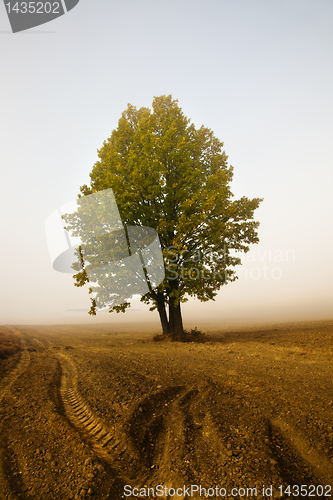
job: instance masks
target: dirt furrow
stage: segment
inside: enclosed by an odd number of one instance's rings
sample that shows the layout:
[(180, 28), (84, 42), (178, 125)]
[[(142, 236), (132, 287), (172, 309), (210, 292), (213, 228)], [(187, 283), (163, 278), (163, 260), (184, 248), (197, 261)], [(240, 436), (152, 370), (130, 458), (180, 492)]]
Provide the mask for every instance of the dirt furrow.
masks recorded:
[[(333, 468), (332, 463), (328, 459), (313, 448), (307, 441), (305, 437), (290, 424), (280, 418), (276, 418), (268, 421), (269, 436), (271, 441), (272, 451), (276, 458), (282, 476), (286, 484), (333, 484)], [(302, 498), (309, 498), (305, 496)]]
[(94, 452), (104, 464), (108, 472), (108, 476), (104, 482), (109, 484), (110, 498), (118, 498), (118, 493), (123, 490), (124, 485), (129, 482), (133, 483), (137, 485), (144, 482), (146, 475), (145, 467), (138, 456), (133, 447), (132, 443), (125, 430), (111, 428), (96, 415), (85, 401), (78, 391), (78, 374), (74, 363), (69, 356), (59, 352), (57, 356), (61, 364), (62, 371), (60, 387), (60, 393), (63, 406), (66, 415), (71, 424), (86, 441), (88, 441)]
[(21, 337), (20, 342), (22, 350), (21, 351), (21, 355), (18, 363), (11, 373), (4, 378), (1, 382), (0, 387), (0, 404), (2, 404), (2, 400), (9, 394), (12, 386), (17, 379), (25, 372), (29, 365), (30, 361), (30, 354), (27, 348), (26, 341)]
[[(251, 332), (244, 336), (230, 334), (203, 345), (154, 342), (147, 336), (112, 334), (110, 325), (99, 327), (27, 327), (8, 335), (9, 327), (2, 327), (4, 342), (21, 338), (22, 353), (16, 350), (11, 358), (5, 358), (2, 366), (0, 388), (1, 405), (0, 438), (0, 499), (68, 500), (120, 500), (125, 497), (125, 486), (138, 489), (131, 497), (126, 490), (127, 500), (138, 499), (138, 491), (148, 498), (147, 488), (161, 487), (182, 492), (182, 486), (200, 485), (205, 488), (225, 487), (227, 497), (242, 499), (242, 494), (230, 494), (232, 488), (251, 489), (258, 500), (268, 498), (262, 487), (272, 485), (274, 498), (288, 497), (288, 485), (307, 485), (307, 492), (301, 498), (317, 498), (321, 491), (329, 492), (333, 476), (332, 462), (333, 442), (332, 362), (329, 356), (332, 351), (332, 329), (326, 332), (325, 356), (314, 357), (311, 350), (314, 344), (324, 345), (317, 329), (284, 334), (274, 329), (262, 334), (260, 344)], [(174, 493), (168, 499), (187, 500), (186, 494)]]
[(100, 420), (91, 410), (78, 392), (77, 385), (77, 371), (73, 362), (70, 357), (59, 352), (57, 356), (61, 363), (62, 371), (60, 390), (61, 397), (66, 414), (68, 418), (75, 427), (86, 435), (96, 449), (106, 457), (110, 448), (112, 449), (117, 445), (115, 436), (105, 423)]

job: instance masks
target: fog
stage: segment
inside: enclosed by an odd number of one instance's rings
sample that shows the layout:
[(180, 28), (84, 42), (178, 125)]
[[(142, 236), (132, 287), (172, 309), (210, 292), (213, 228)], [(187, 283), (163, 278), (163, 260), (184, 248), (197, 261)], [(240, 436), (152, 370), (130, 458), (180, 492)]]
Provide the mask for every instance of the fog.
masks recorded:
[(48, 253), (45, 234), (45, 220), (54, 210), (76, 198), (81, 185), (89, 182), (89, 174), (97, 158), (97, 150), (110, 135), (128, 102), (136, 106), (150, 106), (154, 95), (171, 94), (195, 125), (210, 127), (221, 141), (235, 170), (232, 188), (235, 197), (263, 197), (264, 201), (256, 212), (260, 242), (242, 257), (243, 264), (237, 268), (238, 280), (223, 287), (214, 301), (204, 303), (191, 299), (183, 305), (184, 325), (234, 324), (328, 319), (333, 317), (332, 214), (333, 158), (332, 154), (333, 104), (333, 6), (331, 2), (254, 0), (162, 1), (97, 2), (81, 2), (68, 14), (34, 30), (11, 34), (4, 4), (0, 6), (1, 68), (1, 132), (0, 136), (1, 270), (0, 324), (126, 323), (158, 322), (158, 316), (136, 298), (126, 315), (100, 311), (95, 318), (87, 315), (90, 305), (88, 290), (74, 287), (72, 276), (54, 271)]

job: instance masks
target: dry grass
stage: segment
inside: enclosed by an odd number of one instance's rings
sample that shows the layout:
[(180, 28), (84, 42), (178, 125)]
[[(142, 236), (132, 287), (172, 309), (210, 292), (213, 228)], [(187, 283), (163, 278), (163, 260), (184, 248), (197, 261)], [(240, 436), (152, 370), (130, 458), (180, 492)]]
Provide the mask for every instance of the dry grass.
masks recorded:
[(194, 329), (188, 330), (184, 330), (184, 331), (183, 335), (179, 336), (175, 335), (176, 334), (170, 335), (158, 334), (153, 337), (154, 342), (155, 341), (165, 341), (188, 342), (206, 342), (208, 339), (205, 333), (202, 332), (195, 327)]

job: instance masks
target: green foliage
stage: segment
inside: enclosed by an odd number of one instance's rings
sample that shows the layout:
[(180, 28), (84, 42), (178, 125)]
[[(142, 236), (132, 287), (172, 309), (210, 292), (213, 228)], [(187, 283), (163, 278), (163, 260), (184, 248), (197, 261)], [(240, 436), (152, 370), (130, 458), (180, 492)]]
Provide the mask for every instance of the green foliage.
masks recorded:
[[(160, 96), (153, 99), (152, 110), (145, 108), (137, 109), (131, 105), (123, 112), (117, 127), (98, 152), (99, 159), (95, 164), (91, 173), (91, 186), (81, 186), (81, 197), (112, 187), (124, 225), (152, 226), (158, 232), (163, 250), (166, 273), (165, 279), (160, 286), (142, 297), (142, 301), (161, 311), (161, 301), (173, 308), (169, 312), (169, 320), (175, 309), (190, 296), (206, 301), (213, 299), (221, 287), (237, 278), (232, 268), (242, 262), (232, 251), (247, 252), (250, 244), (258, 243), (257, 229), (260, 224), (254, 220), (254, 212), (262, 200), (258, 198), (250, 199), (244, 197), (234, 201), (230, 186), (233, 175), (233, 168), (228, 166), (227, 157), (223, 149), (223, 143), (216, 138), (211, 130), (202, 126), (198, 129), (186, 118), (175, 100), (170, 96)], [(83, 264), (76, 276), (76, 286), (82, 286), (87, 280)], [(110, 310), (126, 310), (124, 306)]]

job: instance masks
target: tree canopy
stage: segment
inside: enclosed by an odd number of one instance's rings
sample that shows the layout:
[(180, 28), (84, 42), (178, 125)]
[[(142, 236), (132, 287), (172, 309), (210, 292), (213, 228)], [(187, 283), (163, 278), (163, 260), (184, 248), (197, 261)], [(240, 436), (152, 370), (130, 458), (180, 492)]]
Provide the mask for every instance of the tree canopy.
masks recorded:
[[(248, 252), (250, 244), (258, 243), (258, 222), (254, 220), (254, 213), (263, 199), (245, 197), (235, 200), (230, 188), (233, 175), (233, 167), (228, 165), (228, 158), (223, 149), (223, 142), (216, 138), (211, 130), (203, 126), (197, 129), (183, 113), (176, 100), (169, 96), (154, 97), (152, 108), (137, 108), (131, 105), (122, 113), (118, 126), (98, 151), (99, 160), (95, 164), (90, 175), (90, 186), (84, 185), (80, 189), (82, 197), (112, 188), (124, 227), (129, 226), (147, 226), (157, 231), (163, 251), (165, 278), (157, 288), (151, 288), (140, 299), (158, 311), (164, 334), (181, 334), (183, 330), (181, 303), (193, 297), (203, 301), (213, 300), (222, 286), (237, 279), (234, 267), (242, 262), (235, 252)], [(79, 261), (76, 265), (75, 285), (80, 287), (90, 280), (84, 266), (84, 257), (81, 251)], [(130, 302), (125, 302), (119, 306), (110, 304), (110, 311), (125, 311)], [(80, 235), (80, 227), (69, 217), (65, 218), (71, 228), (76, 228), (76, 234)], [(96, 314), (96, 303), (93, 298), (90, 314)]]

